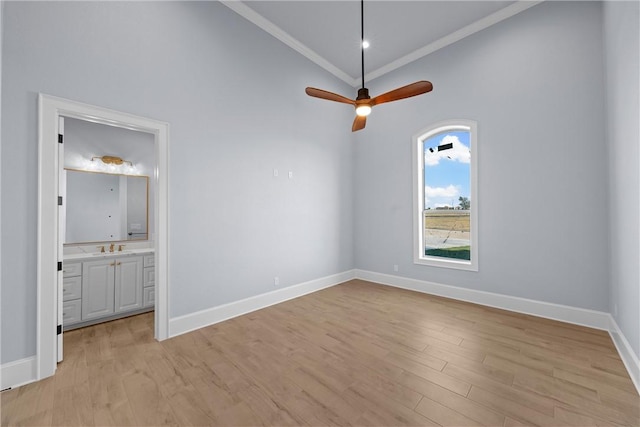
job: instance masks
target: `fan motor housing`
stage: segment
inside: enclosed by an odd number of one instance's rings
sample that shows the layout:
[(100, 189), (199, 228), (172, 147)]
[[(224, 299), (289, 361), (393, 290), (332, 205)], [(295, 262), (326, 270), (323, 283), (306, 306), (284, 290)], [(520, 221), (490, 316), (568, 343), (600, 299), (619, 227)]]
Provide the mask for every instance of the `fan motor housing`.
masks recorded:
[(358, 89), (358, 94), (356, 100), (369, 99), (370, 99), (369, 93), (368, 89), (363, 87), (363, 88)]

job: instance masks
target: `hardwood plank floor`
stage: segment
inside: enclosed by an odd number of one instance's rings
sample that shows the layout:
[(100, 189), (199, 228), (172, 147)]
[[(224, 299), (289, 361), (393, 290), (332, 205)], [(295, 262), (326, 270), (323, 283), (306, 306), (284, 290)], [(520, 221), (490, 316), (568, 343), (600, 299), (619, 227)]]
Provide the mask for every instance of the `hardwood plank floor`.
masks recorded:
[(126, 426), (133, 425), (260, 425), (283, 426), (313, 425), (554, 426), (640, 426), (640, 400), (607, 332), (355, 280), (161, 342), (153, 340), (153, 313), (149, 313), (64, 333), (65, 357), (54, 377), (1, 393), (2, 425)]

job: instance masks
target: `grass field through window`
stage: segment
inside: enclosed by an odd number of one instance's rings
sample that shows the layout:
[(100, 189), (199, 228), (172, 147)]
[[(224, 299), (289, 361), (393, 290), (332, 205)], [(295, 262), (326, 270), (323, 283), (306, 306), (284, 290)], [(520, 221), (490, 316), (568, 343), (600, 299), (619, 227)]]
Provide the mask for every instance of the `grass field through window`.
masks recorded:
[(466, 260), (470, 260), (471, 251), (470, 242), (470, 214), (468, 210), (424, 210), (425, 244), (425, 255)]

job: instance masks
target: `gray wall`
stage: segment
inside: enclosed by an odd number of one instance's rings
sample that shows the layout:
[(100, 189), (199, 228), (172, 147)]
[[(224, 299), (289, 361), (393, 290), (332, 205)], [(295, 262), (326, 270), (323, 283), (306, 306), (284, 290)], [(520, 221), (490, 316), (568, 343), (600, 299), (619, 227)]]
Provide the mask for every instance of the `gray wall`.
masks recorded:
[[(365, 130), (356, 136), (355, 167), (355, 252), (357, 268), (472, 289), (597, 310), (608, 310), (607, 185), (601, 8), (599, 3), (545, 2), (372, 82), (370, 89), (373, 95), (421, 79), (431, 80), (434, 85), (433, 93), (374, 108)], [(412, 136), (430, 124), (442, 120), (457, 118), (478, 120), (479, 272), (468, 272), (413, 264), (412, 243)], [(393, 264), (399, 265), (399, 273), (393, 271)]]
[(638, 2), (604, 2), (604, 36), (606, 52), (606, 72), (609, 163), (610, 177), (609, 185), (610, 225), (610, 311), (638, 357), (640, 353), (640, 161), (639, 143), (640, 139), (640, 89), (639, 85), (640, 67), (640, 6)]
[[(7, 2), (3, 11), (2, 130), (2, 280), (1, 285), (2, 363), (34, 355), (36, 346), (37, 96), (41, 92), (170, 122), (169, 170), (170, 214), (169, 315), (174, 317), (274, 290), (273, 277), (279, 276), (282, 287), (353, 269), (352, 226), (352, 148), (349, 129), (352, 118), (341, 108), (305, 96), (303, 87), (310, 85), (344, 93), (351, 88), (217, 2)], [(274, 167), (280, 170), (279, 178), (273, 178)], [(293, 171), (294, 179), (288, 180), (287, 171)]]

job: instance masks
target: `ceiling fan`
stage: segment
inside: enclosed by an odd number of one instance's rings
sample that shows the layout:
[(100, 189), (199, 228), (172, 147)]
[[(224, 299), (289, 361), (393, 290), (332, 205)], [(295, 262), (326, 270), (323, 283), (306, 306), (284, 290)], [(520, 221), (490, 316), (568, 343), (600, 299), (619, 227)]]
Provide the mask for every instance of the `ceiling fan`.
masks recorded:
[(305, 91), (307, 95), (314, 97), (353, 105), (356, 110), (356, 117), (352, 126), (352, 132), (360, 130), (364, 128), (366, 124), (366, 118), (370, 113), (373, 106), (402, 99), (411, 97), (429, 92), (433, 89), (432, 83), (428, 81), (419, 81), (393, 90), (377, 96), (373, 98), (370, 97), (368, 90), (365, 86), (364, 69), (364, 0), (361, 0), (361, 60), (362, 82), (362, 88), (358, 89), (357, 96), (355, 100), (350, 99), (335, 93), (311, 87), (307, 87)]

